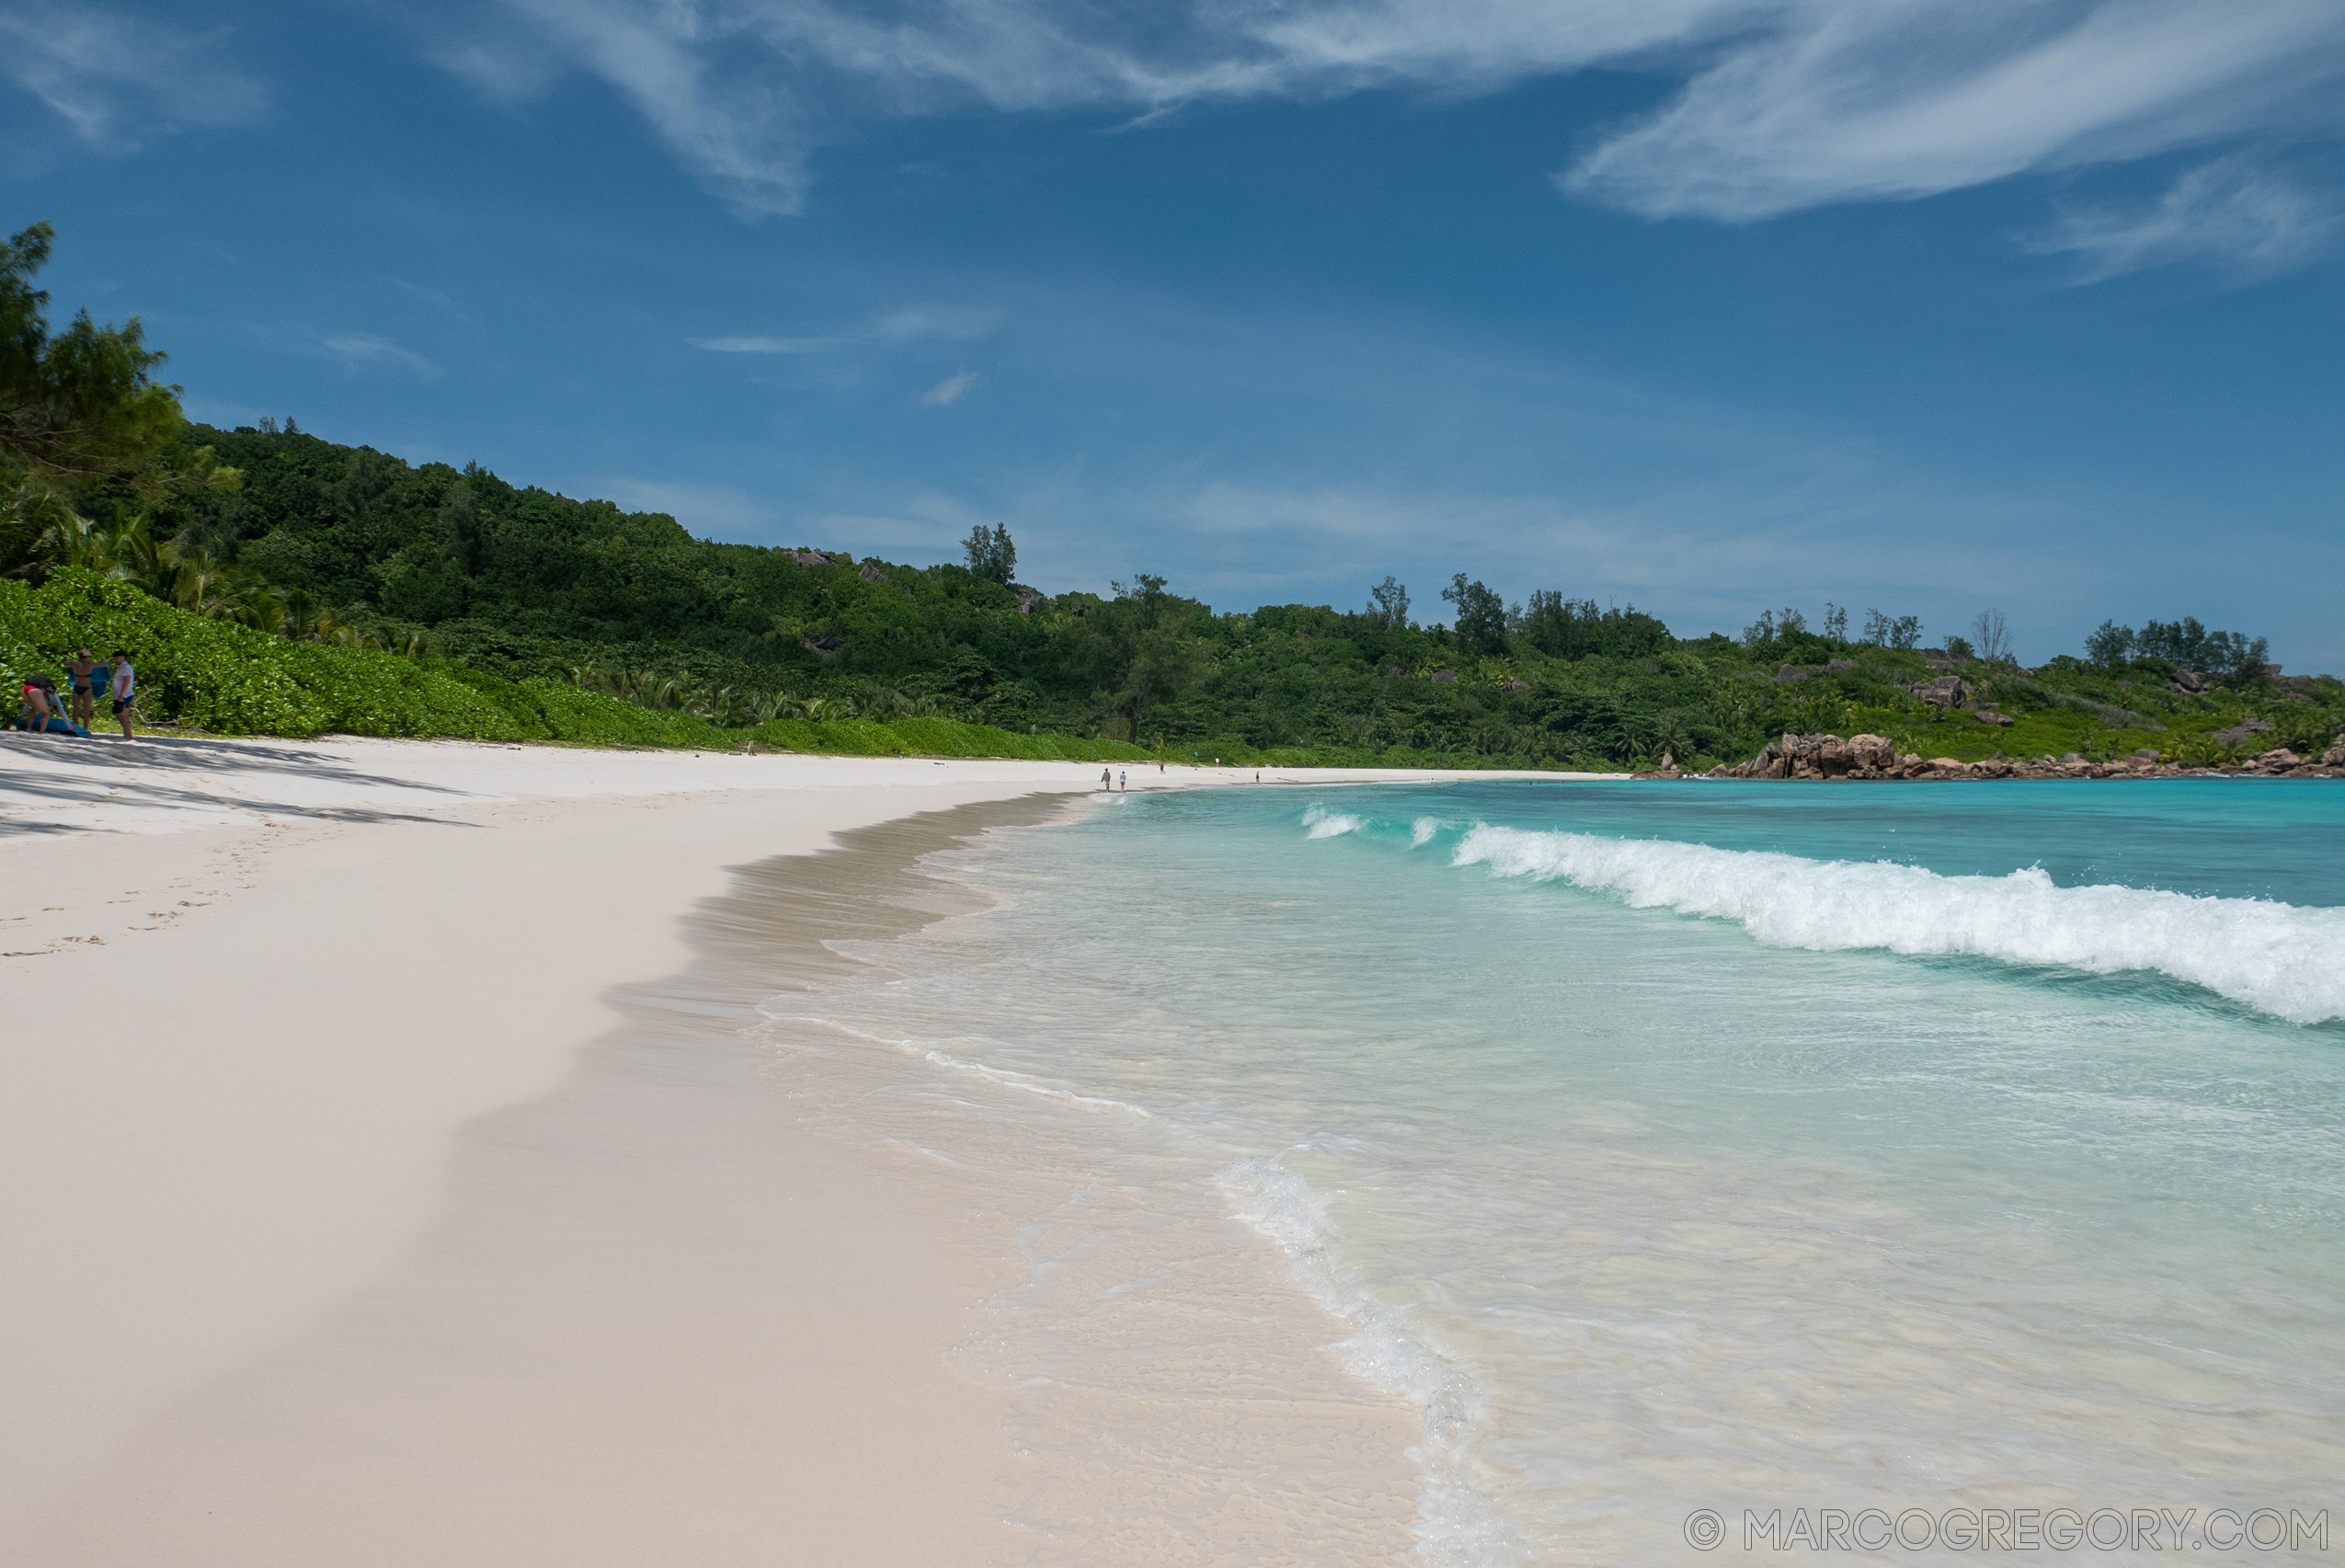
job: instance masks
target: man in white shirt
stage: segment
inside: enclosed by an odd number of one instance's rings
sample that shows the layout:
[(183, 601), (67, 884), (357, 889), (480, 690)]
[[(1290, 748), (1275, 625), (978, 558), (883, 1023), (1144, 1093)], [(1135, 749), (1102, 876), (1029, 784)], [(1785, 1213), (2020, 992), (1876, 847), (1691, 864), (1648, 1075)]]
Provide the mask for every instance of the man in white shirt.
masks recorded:
[(135, 695), (136, 680), (133, 666), (124, 650), (117, 649), (113, 654), (110, 683), (113, 716), (119, 721), (124, 739), (133, 738), (132, 712)]

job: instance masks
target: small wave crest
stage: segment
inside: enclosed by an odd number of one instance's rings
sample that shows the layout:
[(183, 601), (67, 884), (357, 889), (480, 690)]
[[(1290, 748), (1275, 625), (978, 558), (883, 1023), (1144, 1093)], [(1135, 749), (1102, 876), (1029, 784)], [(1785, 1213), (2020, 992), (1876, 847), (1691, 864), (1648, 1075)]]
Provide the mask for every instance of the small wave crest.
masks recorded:
[(1963, 955), (2095, 972), (2156, 970), (2293, 1022), (2310, 1024), (2345, 1017), (2345, 910), (2106, 885), (2061, 887), (2040, 867), (2022, 868), (2003, 876), (1948, 876), (1894, 863), (1818, 862), (1779, 853), (1718, 850), (1705, 845), (1483, 826), (1470, 830), (1454, 852), (1453, 865), (1482, 864), (1496, 876), (1561, 880), (1621, 894), (1632, 908), (1660, 907), (1736, 921), (1763, 944), (1823, 951), (1880, 948), (1905, 955)]
[(1313, 805), (1306, 809), (1301, 819), (1308, 830), (1307, 837), (1316, 840), (1336, 837), (1356, 831), (1364, 825), (1365, 819), (1359, 816), (1331, 811), (1322, 806)]

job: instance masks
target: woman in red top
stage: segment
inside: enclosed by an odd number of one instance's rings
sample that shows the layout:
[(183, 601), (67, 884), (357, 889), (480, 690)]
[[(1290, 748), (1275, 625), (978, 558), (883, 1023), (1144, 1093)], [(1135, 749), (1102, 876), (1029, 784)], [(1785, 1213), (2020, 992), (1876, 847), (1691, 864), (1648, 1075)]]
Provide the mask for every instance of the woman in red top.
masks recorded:
[(18, 727), (39, 733), (46, 733), (50, 715), (55, 711), (55, 700), (52, 692), (41, 676), (27, 677), (22, 684), (23, 707), (17, 721)]

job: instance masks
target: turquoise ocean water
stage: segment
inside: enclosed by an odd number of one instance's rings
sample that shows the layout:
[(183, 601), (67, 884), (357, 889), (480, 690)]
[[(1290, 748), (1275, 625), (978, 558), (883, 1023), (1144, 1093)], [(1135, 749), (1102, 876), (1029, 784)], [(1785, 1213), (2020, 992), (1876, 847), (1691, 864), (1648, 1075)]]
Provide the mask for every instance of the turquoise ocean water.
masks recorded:
[[(2197, 1508), (2332, 1508), (2345, 1471), (2345, 790), (2316, 783), (2179, 781), (1896, 787), (1552, 783), (1229, 790), (1102, 798), (1074, 821), (997, 834), (936, 866), (994, 895), (998, 907), (867, 951), (885, 979), (792, 1002), (860, 1042), (936, 1064), (930, 1126), (974, 1113), (1012, 1140), (1090, 1140), (1117, 1221), (1184, 1205), (1240, 1216), (1342, 1325), (1328, 1332), (1346, 1367), (1424, 1411), (1419, 1562), (1687, 1562), (1683, 1521), (1697, 1509)], [(1081, 1376), (1080, 1337), (1051, 1329), (1084, 1303), (1052, 1299), (1042, 1257), (1024, 1301), (1035, 1378)]]

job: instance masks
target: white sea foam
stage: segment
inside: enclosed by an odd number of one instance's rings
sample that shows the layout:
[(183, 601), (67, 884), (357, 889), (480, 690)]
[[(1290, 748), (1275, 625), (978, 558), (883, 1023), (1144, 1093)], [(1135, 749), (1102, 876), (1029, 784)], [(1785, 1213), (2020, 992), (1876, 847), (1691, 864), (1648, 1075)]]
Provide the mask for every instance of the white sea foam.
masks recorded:
[(1370, 1385), (1410, 1401), (1424, 1412), (1425, 1437), (1411, 1453), (1424, 1477), (1418, 1546), (1410, 1558), (1413, 1568), (1516, 1568), (1525, 1559), (1516, 1530), (1474, 1487), (1469, 1476), (1470, 1448), (1482, 1426), (1482, 1392), (1469, 1375), (1424, 1344), (1402, 1313), (1377, 1300), (1336, 1265), (1330, 1253), (1331, 1231), (1326, 1202), (1303, 1178), (1273, 1161), (1249, 1158), (1223, 1170), (1218, 1181), (1236, 1217), (1282, 1249), (1316, 1301), (1354, 1331), (1332, 1347), (1347, 1371)]
[(1144, 1107), (1117, 1099), (1085, 1095), (1041, 1082), (1029, 1076), (953, 1057), (941, 1050), (930, 1049), (922, 1053), (929, 1061), (951, 1070), (968, 1073), (1003, 1086), (1085, 1109), (1115, 1111), (1146, 1120), (1153, 1115)]
[(1326, 839), (1355, 832), (1364, 825), (1364, 819), (1358, 816), (1331, 811), (1321, 806), (1314, 805), (1306, 809), (1302, 820), (1308, 830), (1307, 837), (1313, 839)]
[(2039, 867), (2000, 876), (1949, 876), (1894, 863), (1820, 862), (1777, 853), (1727, 851), (1697, 844), (1478, 825), (1458, 844), (1451, 864), (1485, 865), (1496, 876), (1562, 880), (1621, 894), (1632, 908), (1658, 907), (1738, 921), (1761, 943), (1824, 951), (1876, 948), (1909, 955), (1973, 955), (2021, 964), (2065, 967), (2094, 972), (2156, 970), (2281, 1017), (2306, 1024), (2345, 1017), (2345, 910), (2102, 885), (2060, 887)]
[(1411, 842), (1412, 848), (1421, 847), (1431, 841), (1438, 832), (1444, 825), (1440, 819), (1430, 817), (1419, 817), (1413, 821)]

